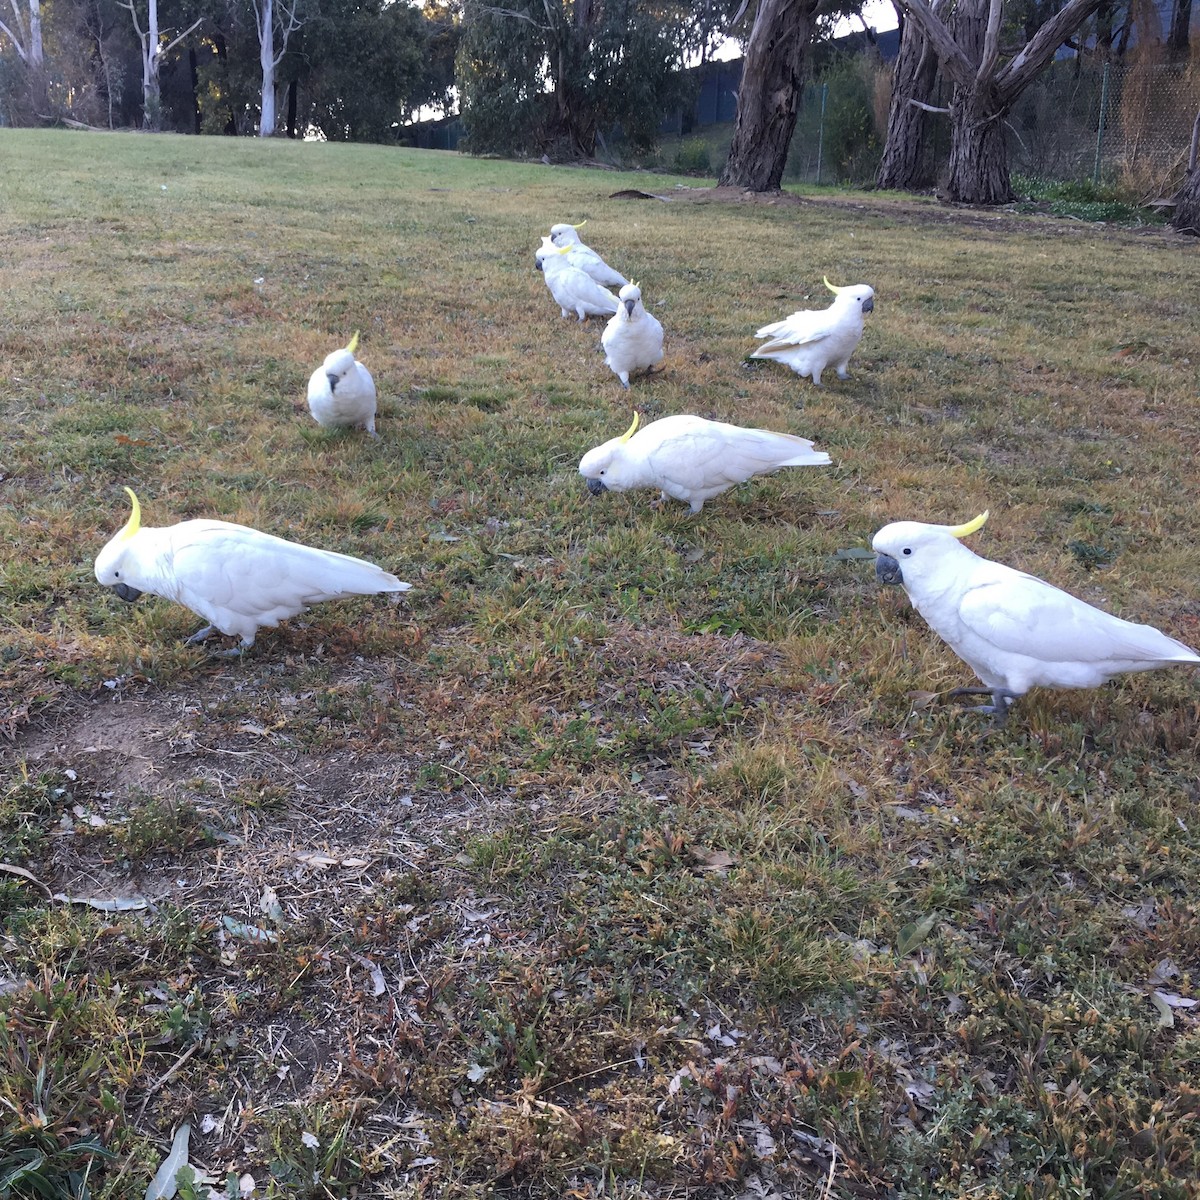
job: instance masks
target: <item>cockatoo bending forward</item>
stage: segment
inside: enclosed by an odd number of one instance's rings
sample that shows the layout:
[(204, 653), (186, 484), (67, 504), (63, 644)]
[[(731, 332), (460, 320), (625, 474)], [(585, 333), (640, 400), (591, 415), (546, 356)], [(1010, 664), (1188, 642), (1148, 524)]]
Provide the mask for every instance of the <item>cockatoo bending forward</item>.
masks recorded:
[(782, 320), (760, 328), (754, 336), (768, 341), (751, 354), (750, 358), (771, 359), (784, 363), (800, 376), (810, 376), (815, 385), (820, 385), (822, 372), (830, 365), (834, 366), (840, 379), (847, 379), (849, 359), (863, 335), (864, 315), (874, 309), (874, 290), (866, 284), (835, 288), (825, 277), (825, 285), (836, 294), (833, 302), (826, 310), (800, 310)]
[(1151, 626), (1126, 621), (1092, 606), (1034, 576), (978, 556), (958, 540), (982, 528), (987, 512), (959, 527), (904, 521), (886, 525), (873, 537), (877, 576), (884, 584), (902, 584), (913, 605), (931, 627), (976, 673), (987, 687), (958, 689), (951, 695), (990, 694), (994, 703), (978, 707), (1002, 724), (1013, 701), (1034, 686), (1057, 688), (1096, 687), (1122, 672), (1144, 671), (1176, 664), (1200, 663), (1200, 654)]
[(188, 520), (166, 528), (141, 528), (139, 502), (131, 489), (125, 488), (133, 505), (129, 521), (105, 546), (95, 560), (95, 577), (125, 601), (135, 601), (143, 592), (178, 601), (210, 623), (187, 640), (190, 645), (216, 633), (240, 637), (242, 650), (253, 644), (258, 630), (304, 611), (311, 604), (356, 595), (406, 591), (412, 586), (365, 560), (299, 544), (237, 524), (207, 519)]
[(700, 512), (705, 501), (748, 479), (787, 466), (829, 465), (829, 455), (813, 449), (813, 442), (788, 434), (744, 428), (691, 415), (675, 415), (656, 420), (638, 432), (638, 414), (625, 434), (589, 451), (578, 466), (592, 495), (641, 487), (660, 488), (662, 502), (669, 497), (688, 503), (693, 514)]
[(376, 403), (376, 389), (371, 374), (355, 357), (359, 336), (357, 330), (347, 347), (331, 352), (309, 379), (307, 394), (308, 405), (314, 419), (324, 428), (363, 427), (373, 438), (378, 436), (375, 429)]
[(594, 249), (582, 242), (577, 230), (587, 222), (582, 222), (579, 226), (563, 223), (552, 225), (550, 232), (550, 239), (555, 246), (566, 249), (567, 262), (583, 271), (597, 282), (607, 287), (622, 287), (629, 281), (623, 276), (608, 265)]
[(639, 285), (630, 283), (622, 287), (619, 296), (619, 307), (608, 323), (601, 338), (607, 364), (618, 377), (624, 387), (629, 389), (629, 374), (641, 370), (650, 370), (663, 360), (663, 330), (660, 322), (643, 307)]

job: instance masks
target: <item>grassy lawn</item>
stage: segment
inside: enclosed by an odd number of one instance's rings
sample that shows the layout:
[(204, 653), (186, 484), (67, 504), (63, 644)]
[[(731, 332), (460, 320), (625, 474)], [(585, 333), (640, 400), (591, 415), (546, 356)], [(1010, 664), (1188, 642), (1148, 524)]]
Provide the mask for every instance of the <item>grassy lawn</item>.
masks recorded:
[[(521, 165), (383, 148), (7, 131), (0, 289), (2, 591), (0, 595), (0, 1194), (16, 1197), (141, 1197), (180, 1122), (192, 1125), (190, 1162), (212, 1178), (179, 1194), (275, 1197), (1194, 1197), (1200, 1195), (1200, 1009), (1183, 1004), (1200, 993), (1200, 681), (1186, 669), (1132, 677), (1096, 691), (1031, 694), (1000, 733), (928, 695), (976, 680), (856, 551), (894, 518), (958, 522), (992, 509), (972, 548), (1200, 645), (1198, 253), (1174, 234), (948, 209), (917, 199), (827, 194), (797, 205), (609, 199), (621, 187), (673, 194), (673, 178)], [(414, 585), (410, 593), (317, 606), (231, 662), (181, 642), (202, 622), (165, 599), (125, 605), (94, 582), (93, 556), (127, 517), (126, 483), (139, 493), (147, 526), (212, 515), (376, 561)], [(810, 436), (835, 464), (751, 481), (690, 515), (640, 492), (590, 498), (575, 468), (584, 451), (627, 428), (634, 404), (645, 420), (683, 411)], [(597, 350), (601, 324), (561, 321), (532, 260), (550, 223), (588, 219), (586, 240), (634, 279), (668, 333), (666, 371), (624, 393)], [(744, 362), (758, 325), (827, 300), (821, 276), (877, 290), (850, 379), (817, 389), (780, 368)], [(307, 375), (356, 330), (380, 390), (379, 440), (322, 432), (302, 407)]]

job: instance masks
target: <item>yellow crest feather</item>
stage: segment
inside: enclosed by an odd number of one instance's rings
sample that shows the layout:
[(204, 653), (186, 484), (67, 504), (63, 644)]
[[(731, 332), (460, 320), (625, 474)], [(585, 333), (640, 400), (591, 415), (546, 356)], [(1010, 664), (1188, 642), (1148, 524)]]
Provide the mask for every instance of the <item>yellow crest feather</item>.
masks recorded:
[(844, 288), (836, 286), (830, 283), (826, 275), (822, 279), (828, 289), (835, 294), (840, 294), (841, 291), (845, 290)]
[(356, 330), (350, 342), (346, 348), (351, 354), (355, 353), (359, 344), (360, 331)]
[(990, 510), (986, 510), (968, 522), (954, 527), (947, 527), (949, 533), (958, 538), (963, 538), (979, 530), (989, 518)]
[(588, 222), (586, 218), (584, 221), (571, 227), (577, 230), (580, 229)]
[(638, 412), (635, 411), (631, 425), (624, 435), (619, 439), (620, 443), (627, 442), (634, 434), (638, 427), (640, 418)]
[(126, 524), (119, 532), (118, 537), (125, 539), (133, 537), (140, 528), (141, 515), (139, 501), (133, 490), (126, 486), (123, 490), (128, 494), (132, 507), (132, 512)]

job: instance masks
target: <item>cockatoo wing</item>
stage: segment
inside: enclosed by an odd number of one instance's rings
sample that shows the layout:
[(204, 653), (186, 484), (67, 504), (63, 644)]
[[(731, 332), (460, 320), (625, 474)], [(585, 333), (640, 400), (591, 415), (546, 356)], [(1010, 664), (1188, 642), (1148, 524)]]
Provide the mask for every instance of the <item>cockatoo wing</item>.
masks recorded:
[(546, 281), (559, 306), (574, 312), (581, 306), (588, 310), (609, 314), (615, 313), (619, 305), (618, 298), (583, 272), (568, 265), (566, 269), (559, 268), (546, 273)]
[(629, 282), (626, 278), (609, 266), (596, 251), (582, 243), (575, 243), (565, 257), (570, 264), (583, 271), (601, 285), (621, 287)]
[(754, 475), (773, 471), (785, 465), (821, 465), (829, 462), (828, 455), (812, 450), (812, 443), (805, 439), (763, 430), (745, 429), (716, 422), (709, 422), (702, 426), (681, 432), (666, 439), (656, 448), (648, 450), (647, 458), (656, 473), (663, 478), (690, 488), (699, 489), (745, 481)]
[[(178, 585), (177, 599), (205, 615), (218, 608), (261, 625), (271, 625), (306, 608), (310, 604), (351, 595), (406, 590), (410, 586), (365, 560), (292, 542), (239, 525), (213, 521), (191, 521), (172, 529), (170, 569)], [(202, 607), (194, 607), (192, 600), (199, 600)]]
[(1196, 661), (1194, 651), (1150, 626), (1132, 623), (1100, 610), (1036, 577), (1006, 568), (1001, 574), (968, 589), (960, 602), (959, 615), (965, 628), (1000, 651), (1046, 662), (1117, 663)]
[(816, 343), (830, 336), (839, 326), (827, 311), (799, 311), (780, 321), (763, 327), (756, 332), (755, 337), (772, 339), (759, 348), (758, 354), (780, 348)]

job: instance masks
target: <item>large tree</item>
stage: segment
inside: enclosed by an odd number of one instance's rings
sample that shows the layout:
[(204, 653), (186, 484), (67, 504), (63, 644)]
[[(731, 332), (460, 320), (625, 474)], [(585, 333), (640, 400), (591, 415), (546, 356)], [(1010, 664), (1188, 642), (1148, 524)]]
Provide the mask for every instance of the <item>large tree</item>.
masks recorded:
[(1004, 20), (1003, 0), (955, 0), (947, 25), (925, 0), (900, 0), (933, 48), (953, 88), (949, 109), (951, 121), (951, 147), (947, 192), (951, 200), (983, 204), (1004, 203), (1012, 199), (1004, 120), (1013, 103), (1048, 64), (1059, 47), (1076, 32), (1101, 5), (1104, 0), (1070, 0), (1043, 23), (1019, 51), (1006, 58), (1000, 45)]
[(808, 48), (820, 15), (836, 6), (829, 0), (759, 0), (744, 54), (735, 128), (729, 154), (718, 183), (758, 191), (772, 191), (780, 187), (796, 122), (799, 103), (805, 81)]
[(653, 143), (661, 118), (679, 95), (684, 33), (679, 7), (636, 0), (510, 0), (510, 7), (495, 7), (481, 0), (467, 0), (457, 66), (463, 117), (472, 151), (478, 152), (544, 152), (566, 157), (592, 157), (605, 130), (618, 126), (631, 147), (639, 150)]
[(145, 26), (143, 27), (136, 0), (120, 0), (121, 6), (131, 14), (134, 29), (140, 45), (143, 81), (143, 129), (156, 131), (161, 128), (161, 98), (160, 71), (163, 58), (200, 25), (202, 19), (198, 19), (171, 40), (166, 40), (169, 34), (160, 30), (158, 0), (146, 0)]
[[(880, 189), (916, 190), (932, 184), (933, 165), (927, 146), (929, 110), (937, 75), (937, 55), (917, 23), (903, 20), (903, 10), (898, 6), (897, 11), (901, 21), (901, 36), (899, 52), (892, 71), (892, 87), (884, 152), (876, 177), (876, 184)], [(933, 0), (933, 12), (944, 9), (949, 0)]]
[(308, 71), (300, 80), (300, 129), (315, 127), (328, 141), (393, 142), (416, 105), (422, 103), (430, 25), (416, 7), (387, 0), (344, 0), (322, 5), (321, 15), (306, 26), (303, 55)]
[(304, 22), (299, 8), (304, 0), (251, 0), (258, 40), (261, 75), (259, 137), (272, 137), (276, 131), (276, 71), (287, 52), (289, 38)]

